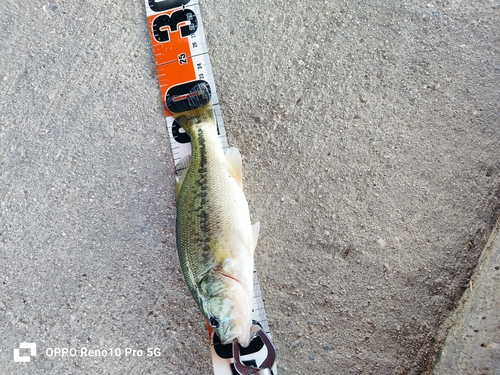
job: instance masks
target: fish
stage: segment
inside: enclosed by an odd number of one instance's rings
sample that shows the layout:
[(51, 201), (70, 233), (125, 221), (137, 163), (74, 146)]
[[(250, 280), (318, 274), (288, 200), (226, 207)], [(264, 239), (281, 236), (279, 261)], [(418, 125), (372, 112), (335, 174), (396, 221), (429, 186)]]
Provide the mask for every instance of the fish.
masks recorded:
[(237, 148), (231, 147), (225, 153), (220, 142), (211, 102), (202, 107), (177, 114), (174, 118), (189, 136), (191, 141), (191, 157), (185, 162), (189, 165), (178, 175), (175, 189), (177, 210), (176, 223), (176, 241), (179, 259), (183, 275), (190, 292), (207, 322), (219, 337), (223, 345), (236, 341), (243, 347), (247, 347), (251, 340), (254, 254), (260, 229), (260, 223), (251, 224), (248, 203), (243, 192), (241, 155)]

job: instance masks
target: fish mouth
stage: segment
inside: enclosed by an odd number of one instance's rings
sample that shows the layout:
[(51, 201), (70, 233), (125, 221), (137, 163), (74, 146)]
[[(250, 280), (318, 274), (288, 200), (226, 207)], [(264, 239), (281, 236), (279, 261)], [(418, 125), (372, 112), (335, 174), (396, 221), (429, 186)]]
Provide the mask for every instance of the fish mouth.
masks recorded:
[(222, 328), (219, 332), (219, 337), (222, 344), (230, 344), (234, 342), (239, 343), (241, 339), (246, 339), (244, 333), (245, 329), (238, 324), (236, 320), (230, 320), (225, 324), (220, 328)]
[(241, 333), (237, 332), (231, 332), (231, 325), (227, 325), (229, 326), (225, 327), (222, 333), (220, 338), (223, 345), (233, 343), (233, 341), (239, 337)]
[(220, 339), (222, 344), (227, 344), (236, 343), (241, 345), (245, 347), (247, 346), (251, 335), (249, 328), (247, 334), (246, 332), (245, 325), (241, 326), (237, 324), (233, 319), (229, 324), (223, 326), (221, 330), (218, 333)]
[(233, 343), (235, 340), (237, 341), (238, 334), (232, 334), (232, 335), (222, 338), (221, 339), (221, 343), (224, 345)]

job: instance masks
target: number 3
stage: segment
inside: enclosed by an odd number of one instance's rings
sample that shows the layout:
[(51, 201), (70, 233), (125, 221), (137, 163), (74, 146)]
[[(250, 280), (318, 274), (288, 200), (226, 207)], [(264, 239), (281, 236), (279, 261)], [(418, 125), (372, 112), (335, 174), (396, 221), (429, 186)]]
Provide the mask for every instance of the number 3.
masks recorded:
[(169, 31), (164, 29), (167, 27), (173, 32), (177, 31), (178, 24), (183, 22), (190, 21), (189, 25), (180, 26), (181, 37), (186, 37), (197, 31), (198, 23), (195, 13), (188, 9), (182, 9), (172, 13), (171, 16), (164, 14), (157, 17), (153, 20), (152, 25), (153, 34), (156, 41), (161, 42), (168, 42), (170, 39)]

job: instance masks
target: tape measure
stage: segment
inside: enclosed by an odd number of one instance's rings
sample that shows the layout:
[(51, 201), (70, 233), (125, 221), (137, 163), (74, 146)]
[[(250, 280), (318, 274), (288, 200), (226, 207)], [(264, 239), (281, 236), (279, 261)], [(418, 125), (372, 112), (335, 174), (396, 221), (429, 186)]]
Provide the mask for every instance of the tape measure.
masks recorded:
[[(189, 137), (169, 113), (182, 112), (191, 108), (194, 98), (197, 103), (201, 92), (209, 92), (217, 124), (219, 139), (224, 149), (228, 149), (228, 144), (216, 90), (202, 23), (198, 1), (182, 0), (145, 0), (148, 24), (164, 110), (175, 166), (177, 172), (186, 167), (183, 162), (192, 153)], [(256, 322), (255, 329), (256, 337), (249, 346), (236, 353), (231, 350), (232, 344), (222, 345), (212, 330), (208, 327), (210, 345), (215, 375), (262, 374), (277, 374), (273, 357), (272, 370), (259, 370), (260, 365), (267, 362), (274, 349), (266, 344), (266, 338), (260, 334), (260, 330), (270, 337), (269, 328), (257, 275), (254, 268), (253, 302), (252, 319)]]

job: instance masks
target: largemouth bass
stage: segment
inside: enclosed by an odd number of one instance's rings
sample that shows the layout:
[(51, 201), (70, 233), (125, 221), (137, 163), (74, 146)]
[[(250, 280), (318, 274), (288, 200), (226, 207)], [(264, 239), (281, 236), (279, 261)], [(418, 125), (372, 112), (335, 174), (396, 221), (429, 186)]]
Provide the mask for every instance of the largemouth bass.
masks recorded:
[(251, 224), (247, 202), (242, 189), (242, 164), (240, 152), (235, 148), (230, 148), (225, 154), (218, 137), (216, 123), (210, 103), (201, 108), (182, 113), (174, 117), (190, 137), (192, 150), (189, 166), (179, 176), (176, 185), (177, 213), (177, 246), (180, 263), (185, 280), (190, 291), (205, 318), (224, 344), (231, 343), (235, 338), (241, 346), (247, 347), (251, 339), (253, 275), (253, 259), (259, 231), (259, 223)]

